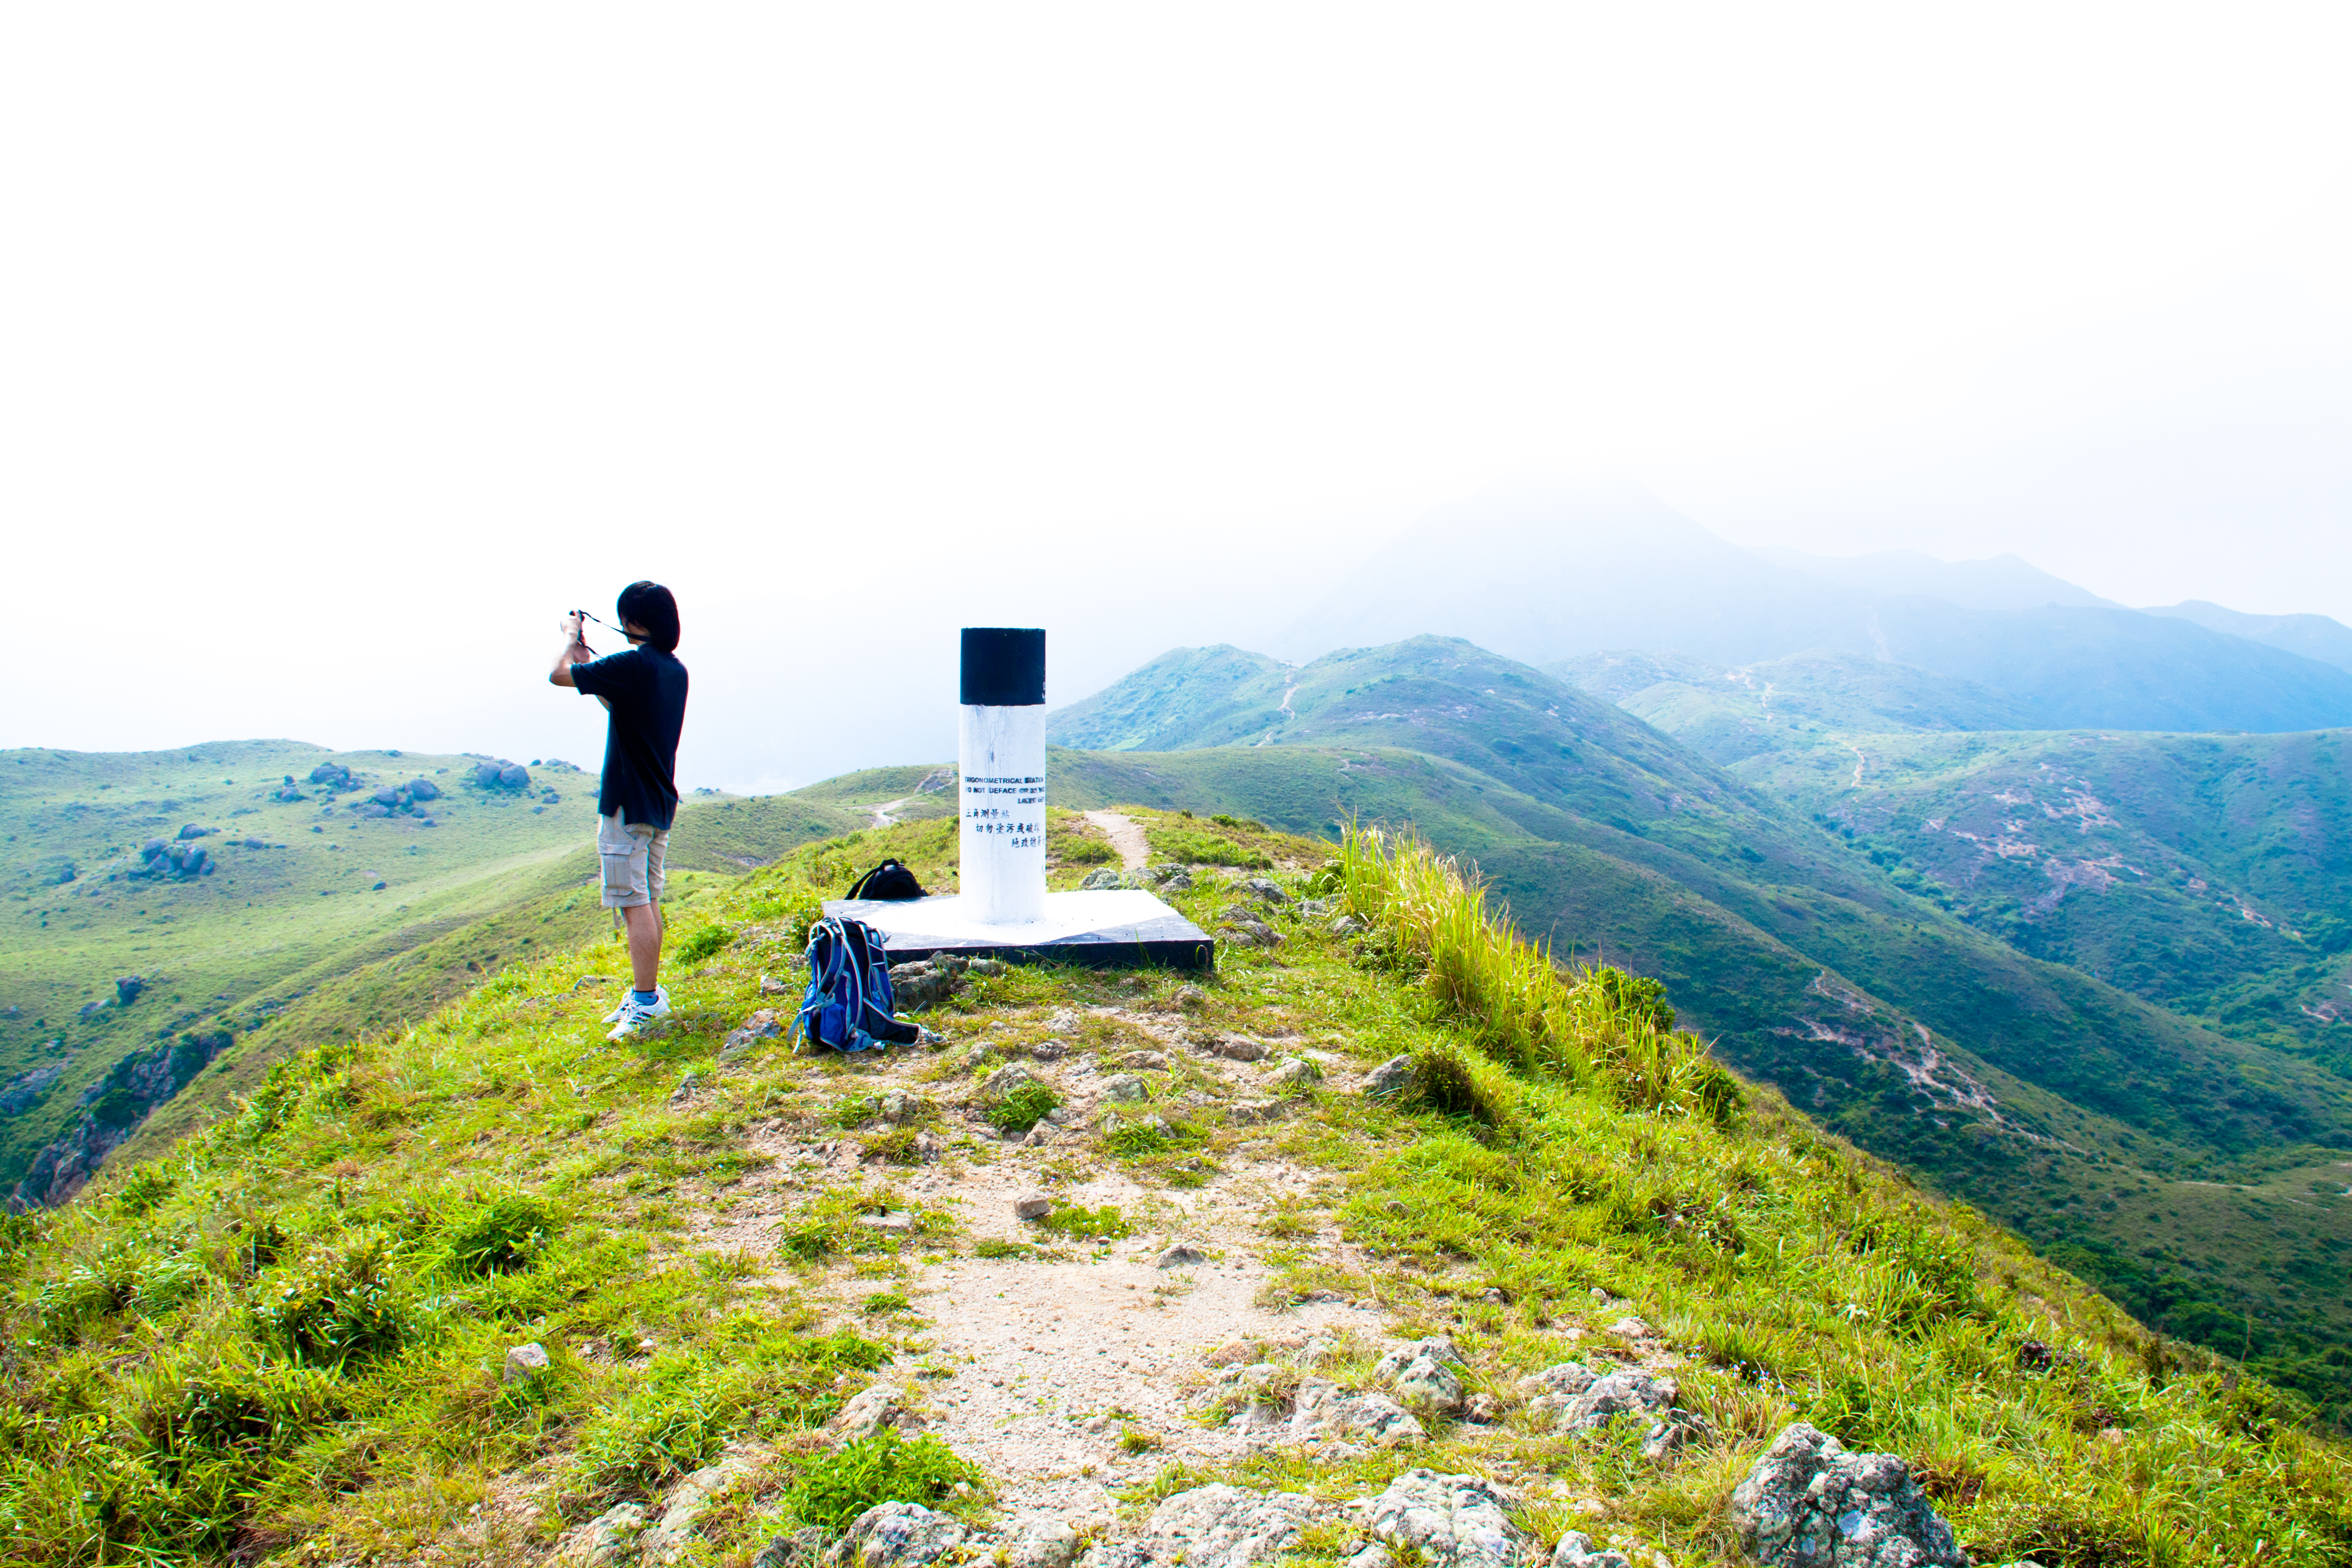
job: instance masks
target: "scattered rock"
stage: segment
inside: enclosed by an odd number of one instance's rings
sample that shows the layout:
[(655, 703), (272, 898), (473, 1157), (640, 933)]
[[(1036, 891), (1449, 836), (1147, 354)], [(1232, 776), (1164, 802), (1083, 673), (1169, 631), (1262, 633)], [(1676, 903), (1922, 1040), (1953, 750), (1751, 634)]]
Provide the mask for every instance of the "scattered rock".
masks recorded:
[(1227, 1110), (1228, 1121), (1238, 1123), (1261, 1122), (1278, 1120), (1289, 1111), (1291, 1104), (1283, 1099), (1267, 1100), (1234, 1102)]
[(1069, 1568), (1077, 1554), (1078, 1537), (1066, 1521), (1049, 1516), (1030, 1516), (1016, 1522), (1007, 1533), (1006, 1558), (1010, 1568)]
[(1250, 1037), (1238, 1034), (1226, 1034), (1216, 1037), (1207, 1047), (1213, 1054), (1226, 1059), (1245, 1062), (1261, 1061), (1272, 1054), (1270, 1047)]
[(903, 1436), (912, 1436), (924, 1431), (929, 1424), (908, 1405), (903, 1391), (890, 1384), (875, 1384), (848, 1400), (822, 1428), (824, 1437), (836, 1444), (872, 1437), (884, 1426), (892, 1427)]
[(1501, 1419), (1504, 1412), (1501, 1403), (1491, 1394), (1481, 1393), (1471, 1396), (1462, 1409), (1463, 1420), (1475, 1424), (1491, 1424)]
[(1562, 1434), (1594, 1429), (1622, 1415), (1652, 1414), (1670, 1409), (1678, 1389), (1672, 1379), (1659, 1379), (1643, 1372), (1625, 1370), (1597, 1378), (1585, 1391), (1571, 1397), (1562, 1409), (1554, 1429)]
[(1460, 1366), (1465, 1364), (1449, 1336), (1433, 1335), (1408, 1342), (1385, 1353), (1375, 1365), (1374, 1376), (1381, 1381), (1390, 1381), (1413, 1361), (1426, 1358), (1446, 1364)]
[(699, 1073), (690, 1070), (683, 1075), (680, 1081), (668, 1099), (668, 1104), (673, 1108), (679, 1108), (690, 1103), (700, 1085), (701, 1078)]
[[(763, 996), (786, 995), (797, 988), (788, 983), (776, 980), (764, 973), (760, 976), (758, 984), (759, 994)], [(787, 1541), (793, 1538), (778, 1537), (779, 1542)]]
[(501, 1381), (509, 1385), (531, 1381), (548, 1369), (551, 1364), (550, 1356), (540, 1344), (533, 1342), (509, 1348), (504, 1358)]
[(1120, 1058), (1120, 1067), (1134, 1072), (1155, 1071), (1166, 1071), (1168, 1065), (1166, 1057), (1159, 1052), (1148, 1050), (1136, 1050), (1129, 1053)]
[(970, 974), (983, 977), (999, 977), (1008, 973), (1009, 965), (999, 960), (981, 958), (970, 960), (967, 964), (967, 970)]
[(965, 986), (963, 973), (939, 962), (919, 961), (892, 966), (890, 973), (894, 1004), (902, 1011), (924, 1012), (942, 1004)]
[(1106, 867), (1091, 871), (1080, 884), (1080, 890), (1110, 890), (1126, 887), (1126, 873), (1121, 869)]
[(816, 1526), (805, 1526), (789, 1535), (781, 1535), (772, 1539), (753, 1561), (752, 1568), (814, 1568), (835, 1538), (830, 1531)]
[(841, 1539), (829, 1547), (821, 1560), (825, 1568), (913, 1568), (942, 1559), (962, 1543), (967, 1531), (955, 1519), (911, 1502), (887, 1502), (869, 1509), (856, 1518)]
[(1362, 1092), (1367, 1099), (1381, 1099), (1391, 1097), (1402, 1090), (1410, 1079), (1412, 1059), (1409, 1054), (1396, 1056), (1381, 1063), (1368, 1074), (1362, 1085)]
[(118, 977), (115, 982), (118, 1006), (128, 1007), (135, 1002), (147, 986), (146, 977), (135, 974)]
[(1049, 1038), (1034, 1043), (1028, 1047), (1030, 1056), (1036, 1060), (1057, 1060), (1067, 1053), (1068, 1047), (1065, 1042), (1055, 1038)]
[(1638, 1316), (1626, 1315), (1609, 1325), (1607, 1331), (1629, 1339), (1647, 1339), (1658, 1337), (1654, 1328)]
[(1228, 907), (1218, 917), (1219, 927), (1229, 932), (1231, 941), (1239, 945), (1269, 948), (1279, 945), (1284, 938), (1247, 906), (1235, 904)]
[(1142, 873), (1144, 879), (1152, 886), (1166, 891), (1187, 891), (1194, 886), (1194, 878), (1189, 868), (1180, 864), (1165, 864), (1148, 868)]
[(1051, 1211), (1052, 1200), (1045, 1193), (1032, 1190), (1016, 1198), (1013, 1207), (1016, 1217), (1024, 1220), (1041, 1219)]
[(1730, 1517), (1745, 1549), (1767, 1568), (1968, 1568), (1951, 1530), (1912, 1480), (1903, 1459), (1887, 1454), (1850, 1453), (1833, 1437), (1803, 1422), (1785, 1429), (1732, 1493)]
[(1574, 1395), (1586, 1392), (1597, 1379), (1597, 1375), (1580, 1363), (1569, 1361), (1541, 1370), (1518, 1380), (1521, 1387), (1534, 1393)]
[(1177, 1006), (1187, 1011), (1194, 1010), (1205, 1005), (1209, 999), (1206, 992), (1195, 985), (1188, 984), (1180, 987), (1173, 994), (1172, 1000)]
[(1516, 1568), (1527, 1548), (1526, 1536), (1507, 1519), (1503, 1499), (1487, 1481), (1476, 1477), (1414, 1468), (1396, 1477), (1370, 1508), (1367, 1527), (1380, 1544), (1435, 1568)]
[(1353, 915), (1342, 914), (1332, 919), (1326, 927), (1331, 934), (1342, 937), (1357, 935), (1368, 930), (1367, 923)]
[(638, 1538), (637, 1548), (641, 1559), (655, 1563), (668, 1563), (684, 1554), (712, 1504), (751, 1475), (751, 1466), (740, 1458), (730, 1458), (689, 1474), (672, 1488), (660, 1518)]
[(1269, 904), (1281, 905), (1290, 901), (1289, 895), (1277, 884), (1265, 878), (1252, 878), (1241, 882), (1238, 887), (1254, 894)]
[(881, 1099), (879, 1115), (884, 1121), (892, 1125), (901, 1125), (920, 1115), (921, 1105), (919, 1100), (903, 1089), (894, 1089), (885, 1092)]
[(1298, 1057), (1288, 1057), (1271, 1073), (1266, 1081), (1276, 1091), (1286, 1094), (1307, 1093), (1322, 1077), (1319, 1068), (1310, 1060)]
[(1391, 1385), (1402, 1400), (1428, 1405), (1449, 1413), (1460, 1409), (1464, 1397), (1463, 1384), (1457, 1375), (1447, 1365), (1423, 1355), (1411, 1363), (1396, 1375)]
[(1303, 1385), (1298, 1394), (1290, 1434), (1293, 1441), (1308, 1442), (1328, 1438), (1342, 1438), (1367, 1442), (1384, 1447), (1405, 1441), (1419, 1442), (1427, 1436), (1421, 1423), (1394, 1401), (1380, 1394), (1350, 1394), (1328, 1382), (1316, 1379)]
[(1205, 1253), (1189, 1245), (1180, 1243), (1172, 1245), (1157, 1255), (1154, 1267), (1160, 1268), (1192, 1267), (1204, 1263), (1208, 1260)]
[(1143, 1079), (1131, 1073), (1119, 1073), (1105, 1079), (1098, 1090), (1101, 1099), (1117, 1102), (1140, 1102), (1148, 1098), (1149, 1087)]
[(1645, 1436), (1642, 1447), (1643, 1457), (1660, 1462), (1689, 1444), (1706, 1436), (1711, 1429), (1704, 1418), (1689, 1412), (1674, 1410), (1664, 1418), (1654, 1423)]
[(558, 1554), (558, 1561), (585, 1568), (602, 1568), (626, 1554), (634, 1554), (635, 1542), (646, 1527), (648, 1514), (641, 1504), (625, 1503), (613, 1508), (570, 1532), (566, 1544)]
[(1630, 1559), (1619, 1552), (1599, 1548), (1581, 1531), (1570, 1531), (1563, 1532), (1551, 1555), (1551, 1568), (1634, 1568)]
[(1000, 1067), (982, 1082), (980, 1092), (984, 1100), (999, 1100), (1027, 1086), (1040, 1081), (1022, 1063), (1013, 1062)]
[(1176, 1493), (1155, 1508), (1134, 1542), (1092, 1549), (1081, 1562), (1080, 1568), (1238, 1568), (1284, 1555), (1296, 1548), (1302, 1530), (1314, 1519), (1314, 1506), (1308, 1498), (1294, 1493), (1257, 1493), (1219, 1483)]

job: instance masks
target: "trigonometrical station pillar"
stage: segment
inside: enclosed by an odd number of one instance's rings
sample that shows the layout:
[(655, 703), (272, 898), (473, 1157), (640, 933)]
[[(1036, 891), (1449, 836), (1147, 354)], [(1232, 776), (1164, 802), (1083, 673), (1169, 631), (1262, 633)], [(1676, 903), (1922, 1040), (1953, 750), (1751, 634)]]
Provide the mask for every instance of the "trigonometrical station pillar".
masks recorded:
[(1045, 632), (1041, 628), (965, 628), (961, 631), (960, 713), (961, 894), (983, 924), (1019, 924), (1041, 921), (1045, 911)]

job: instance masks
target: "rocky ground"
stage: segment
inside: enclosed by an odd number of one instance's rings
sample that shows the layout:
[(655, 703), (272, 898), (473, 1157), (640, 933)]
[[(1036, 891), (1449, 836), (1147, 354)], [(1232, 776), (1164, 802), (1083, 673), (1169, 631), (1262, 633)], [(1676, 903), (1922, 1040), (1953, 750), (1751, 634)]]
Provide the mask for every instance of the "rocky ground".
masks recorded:
[[(823, 1437), (842, 1444), (888, 1427), (940, 1440), (984, 1475), (990, 1508), (950, 1513), (907, 1502), (877, 1506), (840, 1535), (805, 1530), (770, 1540), (757, 1563), (863, 1568), (982, 1560), (1013, 1568), (1226, 1568), (1286, 1555), (1345, 1561), (1349, 1568), (1501, 1568), (1549, 1559), (1555, 1568), (1651, 1568), (1675, 1560), (1510, 1456), (1510, 1442), (1531, 1432), (1599, 1432), (1629, 1422), (1651, 1464), (1708, 1435), (1706, 1420), (1675, 1407), (1679, 1352), (1623, 1301), (1596, 1289), (1586, 1321), (1556, 1324), (1549, 1342), (1578, 1353), (1518, 1373), (1476, 1334), (1465, 1342), (1402, 1318), (1373, 1290), (1296, 1290), (1303, 1254), (1329, 1279), (1369, 1279), (1378, 1261), (1297, 1216), (1328, 1198), (1328, 1178), (1285, 1152), (1281, 1131), (1305, 1092), (1360, 1101), (1396, 1091), (1400, 1064), (1367, 1062), (1284, 1021), (1262, 1036), (1203, 1026), (1180, 993), (1174, 1004), (1013, 1009), (960, 1016), (929, 1047), (806, 1065), (849, 1110), (823, 1124), (782, 1117), (752, 1129), (753, 1171), (687, 1213), (686, 1243), (701, 1253), (751, 1261), (848, 1325), (893, 1324), (909, 1350), (847, 1403)], [(1835, 1442), (1800, 1426), (1794, 1447), (1759, 1461), (1748, 1503), (1762, 1562), (1898, 1568), (1965, 1562), (1908, 1478), (1868, 1467), (1848, 1478)], [(618, 1508), (566, 1533), (554, 1556), (571, 1563), (705, 1561), (697, 1522), (730, 1494), (758, 1495), (772, 1455), (744, 1447), (675, 1486), (656, 1508)], [(893, 1173), (891, 1209), (859, 1216), (884, 1250), (814, 1266), (793, 1259), (780, 1240), (814, 1196), (861, 1187), (878, 1168)], [(1226, 1128), (1213, 1159), (1140, 1173), (1095, 1155), (1121, 1129), (1168, 1127), (1167, 1116)], [(1475, 1472), (1381, 1467), (1381, 1457), (1425, 1445), (1439, 1430), (1497, 1439)], [(730, 1072), (784, 1049), (771, 1016), (756, 1015), (730, 1041)], [(1284, 1486), (1284, 1467), (1369, 1477), (1352, 1497)], [(999, 1131), (1007, 1100), (1041, 1090), (1057, 1103), (1034, 1127)], [(903, 972), (902, 990), (945, 996), (962, 976)], [(682, 1116), (716, 1086), (688, 1073), (670, 1104)], [(1831, 1514), (1805, 1498), (1824, 1474), (1843, 1488)], [(1255, 1468), (1271, 1484), (1175, 1483)]]

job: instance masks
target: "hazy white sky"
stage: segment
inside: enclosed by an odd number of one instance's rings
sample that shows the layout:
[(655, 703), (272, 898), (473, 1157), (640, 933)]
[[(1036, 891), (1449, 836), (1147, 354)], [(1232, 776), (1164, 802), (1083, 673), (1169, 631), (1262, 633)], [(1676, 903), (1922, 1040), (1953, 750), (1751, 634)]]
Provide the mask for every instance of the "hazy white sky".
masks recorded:
[(954, 626), (1047, 624), (1060, 701), (1176, 643), (1269, 641), (1362, 542), (1461, 494), (1600, 473), (1643, 484), (1727, 536), (1834, 553), (1906, 545), (1951, 558), (2015, 551), (2111, 598), (2352, 615), (2352, 116), (2340, 7), (618, 7), (19, 6), (0, 11), (0, 488), (15, 629), (41, 650), (38, 677), (0, 697), (0, 743), (124, 750), (249, 735), (595, 760), (590, 706), (540, 685), (554, 614), (649, 574), (678, 589), (696, 685), (682, 772), (738, 785), (950, 752)]

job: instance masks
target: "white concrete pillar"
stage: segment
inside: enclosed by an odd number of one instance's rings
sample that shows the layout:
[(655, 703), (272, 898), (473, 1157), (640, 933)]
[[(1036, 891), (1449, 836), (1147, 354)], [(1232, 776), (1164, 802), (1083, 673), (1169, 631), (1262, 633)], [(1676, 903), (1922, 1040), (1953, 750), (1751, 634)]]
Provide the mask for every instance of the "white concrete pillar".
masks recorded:
[(1044, 918), (1045, 888), (1045, 631), (1033, 628), (964, 628), (961, 635), (960, 743), (961, 794), (960, 889), (967, 907), (985, 924), (1021, 924)]

